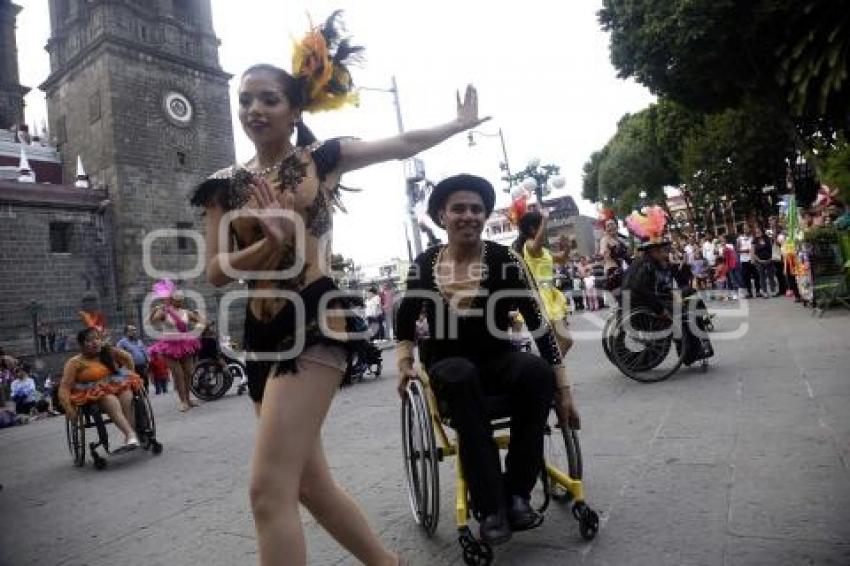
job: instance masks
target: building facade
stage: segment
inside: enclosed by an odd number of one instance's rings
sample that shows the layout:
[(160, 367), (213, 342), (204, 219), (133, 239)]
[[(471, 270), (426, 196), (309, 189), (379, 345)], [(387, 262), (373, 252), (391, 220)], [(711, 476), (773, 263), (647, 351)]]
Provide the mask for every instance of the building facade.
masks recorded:
[[(192, 280), (180, 274), (204, 261), (194, 238), (203, 234), (199, 213), (188, 204), (189, 191), (211, 173), (235, 162), (229, 90), (230, 75), (223, 71), (218, 60), (218, 40), (213, 30), (210, 0), (149, 0), (141, 3), (122, 0), (49, 0), (51, 34), (47, 46), (52, 71), (41, 86), (46, 94), (52, 146), (24, 143), (8, 128), (21, 123), (18, 113), (0, 132), (0, 267), (4, 275), (0, 297), (0, 345), (24, 355), (32, 352), (33, 320), (55, 323), (69, 333), (80, 326), (76, 315), (84, 298), (95, 298), (113, 330), (120, 331), (123, 322), (139, 320), (143, 300), (155, 278), (145, 266), (143, 247), (147, 237), (149, 265), (161, 271), (177, 272), (187, 288), (202, 294), (208, 316), (216, 309), (222, 293), (210, 288), (203, 273)], [(8, 88), (10, 19), (19, 9), (5, 0), (0, 0), (0, 83), (0, 97), (16, 90)], [(38, 182), (19, 183), (14, 172), (23, 146)], [(77, 156), (81, 157), (89, 177), (89, 188), (75, 187)], [(150, 239), (159, 228), (179, 231)]]
[[(544, 200), (544, 206), (549, 210), (549, 219), (547, 223), (547, 238), (549, 247), (555, 247), (563, 235), (568, 239), (575, 254), (589, 256), (595, 254), (595, 248), (594, 219), (580, 215), (576, 204), (572, 197), (564, 195), (550, 198)], [(518, 236), (518, 232), (508, 219), (508, 208), (495, 209), (485, 225), (483, 237), (487, 239), (510, 247)]]
[[(50, 0), (51, 36), (47, 44), (52, 72), (41, 87), (46, 93), (51, 130), (63, 157), (64, 178), (74, 178), (75, 156), (81, 155), (94, 187), (107, 191), (115, 221), (113, 228), (120, 310), (130, 310), (149, 289), (153, 280), (143, 263), (143, 241), (152, 229), (200, 230), (198, 215), (188, 204), (189, 191), (210, 173), (234, 162), (233, 138), (229, 96), (229, 75), (222, 70), (218, 57), (219, 41), (213, 30), (210, 0), (152, 0), (145, 2), (127, 2), (123, 0)], [(154, 267), (163, 270), (185, 270), (201, 259), (192, 240), (186, 235), (159, 239), (153, 249)], [(211, 295), (203, 277), (190, 285)]]
[(8, 0), (0, 0), (0, 129), (7, 129), (24, 123), (24, 96), (30, 89), (20, 84), (17, 52), (16, 33), (16, 18), (21, 8)]

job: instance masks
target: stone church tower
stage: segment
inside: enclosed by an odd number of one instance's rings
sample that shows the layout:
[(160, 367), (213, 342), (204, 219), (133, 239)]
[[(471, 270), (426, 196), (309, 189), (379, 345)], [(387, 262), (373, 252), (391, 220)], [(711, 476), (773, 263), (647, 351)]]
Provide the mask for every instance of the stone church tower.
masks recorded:
[(30, 90), (19, 83), (18, 56), (15, 32), (17, 15), (21, 8), (7, 0), (0, 0), (0, 129), (7, 129), (15, 125), (24, 124), (24, 95)]
[[(64, 179), (75, 179), (76, 156), (82, 158), (94, 188), (106, 188), (114, 232), (118, 310), (128, 314), (138, 310), (140, 299), (150, 288), (151, 280), (143, 268), (142, 243), (146, 233), (158, 228), (202, 230), (197, 212), (188, 206), (187, 195), (194, 186), (212, 172), (235, 161), (229, 94), (230, 75), (221, 70), (218, 55), (219, 40), (213, 31), (210, 0), (50, 0), (51, 36), (47, 44), (52, 72), (41, 87), (46, 92), (51, 132), (62, 154)], [(190, 237), (175, 237), (158, 241), (153, 265), (159, 269), (184, 269), (195, 264), (198, 252)], [(208, 291), (203, 274), (197, 281), (187, 281), (188, 288)]]

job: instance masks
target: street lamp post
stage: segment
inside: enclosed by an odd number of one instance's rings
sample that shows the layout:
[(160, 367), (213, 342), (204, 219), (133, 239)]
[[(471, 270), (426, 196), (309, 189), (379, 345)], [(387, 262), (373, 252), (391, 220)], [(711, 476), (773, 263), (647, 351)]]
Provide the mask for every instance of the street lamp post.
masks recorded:
[[(410, 226), (410, 230), (413, 241), (413, 248), (415, 255), (419, 255), (422, 251), (421, 238), (415, 216), (414, 208), (416, 203), (413, 199), (414, 193), (412, 184), (416, 182), (407, 177), (407, 167), (405, 167), (406, 193), (407, 197), (406, 212), (405, 210), (406, 221)], [(370, 91), (390, 93), (393, 97), (396, 114), (397, 125), (399, 134), (405, 134), (400, 103), (399, 91), (395, 74), (391, 78), (391, 88), (358, 87), (358, 91)], [(410, 250), (410, 242), (408, 239), (408, 250)]]
[(497, 133), (488, 133), (476, 130), (470, 130), (468, 133), (468, 143), (469, 147), (475, 146), (474, 133), (486, 137), (499, 137), (500, 141), (503, 158), (503, 160), (500, 164), (500, 169), (506, 175), (502, 178), (508, 182), (508, 190), (512, 186), (513, 182), (510, 169), (504, 136), (501, 128), (499, 128)]

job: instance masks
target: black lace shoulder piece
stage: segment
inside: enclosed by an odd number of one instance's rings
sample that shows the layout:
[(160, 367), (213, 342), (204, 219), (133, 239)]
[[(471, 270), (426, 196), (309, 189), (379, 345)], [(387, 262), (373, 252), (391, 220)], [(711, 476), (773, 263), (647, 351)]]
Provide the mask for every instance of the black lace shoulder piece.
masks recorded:
[(231, 166), (216, 172), (196, 187), (190, 196), (190, 205), (205, 208), (212, 205), (217, 205), (226, 211), (239, 208), (246, 202), (249, 196), (249, 191), (248, 187), (253, 177), (251, 173), (242, 167)]
[(338, 166), (341, 154), (341, 140), (345, 138), (335, 138), (322, 142), (317, 142), (310, 147), (312, 157), (316, 167), (317, 174), (320, 180), (323, 180)]

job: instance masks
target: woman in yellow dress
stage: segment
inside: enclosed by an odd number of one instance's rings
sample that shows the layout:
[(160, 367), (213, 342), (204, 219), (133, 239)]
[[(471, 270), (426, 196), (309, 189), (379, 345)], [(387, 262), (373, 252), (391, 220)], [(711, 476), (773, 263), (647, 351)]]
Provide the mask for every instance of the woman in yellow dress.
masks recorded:
[(58, 396), (68, 419), (76, 420), (78, 408), (89, 403), (97, 403), (124, 435), (124, 443), (117, 451), (138, 448), (139, 442), (133, 427), (132, 392), (141, 389), (143, 385), (140, 376), (133, 372), (134, 366), (132, 358), (129, 353), (117, 348), (103, 344), (101, 334), (97, 328), (91, 327), (80, 331), (77, 337), (81, 352), (66, 362), (59, 388)]
[(554, 262), (563, 262), (566, 258), (566, 251), (553, 252), (546, 245), (546, 225), (549, 212), (533, 210), (524, 214), (518, 221), (519, 236), (514, 243), (514, 249), (524, 260), (534, 278), (539, 291), (546, 315), (554, 329), (562, 354), (569, 350), (573, 342), (567, 328), (568, 303), (563, 293), (555, 285)]

